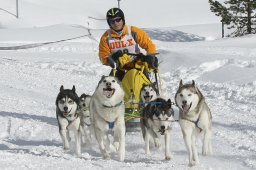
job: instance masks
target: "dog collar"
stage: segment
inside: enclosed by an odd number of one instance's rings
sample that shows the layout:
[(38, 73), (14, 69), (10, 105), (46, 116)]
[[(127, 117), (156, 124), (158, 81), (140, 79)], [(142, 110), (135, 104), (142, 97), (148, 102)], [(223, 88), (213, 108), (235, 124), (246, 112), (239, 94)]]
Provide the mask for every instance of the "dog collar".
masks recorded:
[(103, 104), (103, 107), (110, 108), (112, 108), (120, 106), (122, 103), (122, 101), (113, 106), (108, 106)]
[(199, 119), (201, 117), (198, 117), (198, 119), (195, 121), (185, 118), (181, 118), (181, 119), (189, 121), (195, 124), (195, 125), (199, 130), (201, 132), (204, 130), (198, 126)]
[(113, 129), (114, 125), (114, 122), (108, 122), (109, 126), (109, 129)]
[(86, 111), (89, 110), (89, 107), (85, 107), (82, 111)]
[(65, 118), (69, 121), (67, 122), (71, 122), (72, 123), (76, 118), (77, 120), (78, 116), (76, 112), (75, 114), (72, 118), (72, 115), (65, 116)]

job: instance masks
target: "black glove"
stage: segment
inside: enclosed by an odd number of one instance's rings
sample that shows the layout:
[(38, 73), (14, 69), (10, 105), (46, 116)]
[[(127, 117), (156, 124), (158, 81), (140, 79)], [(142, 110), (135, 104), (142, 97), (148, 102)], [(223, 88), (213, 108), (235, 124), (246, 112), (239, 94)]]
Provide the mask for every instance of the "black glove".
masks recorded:
[(117, 51), (107, 58), (108, 65), (112, 67), (113, 69), (115, 67), (115, 63), (117, 63), (119, 56), (120, 58), (123, 54), (124, 53), (120, 50)]
[(141, 60), (144, 62), (147, 62), (150, 68), (157, 68), (158, 66), (158, 58), (156, 56), (152, 55), (147, 55), (142, 57), (141, 56)]
[(113, 69), (115, 66), (115, 62), (112, 58), (111, 56), (107, 58), (107, 61), (108, 65), (112, 67)]
[(123, 52), (120, 50), (117, 51), (111, 55), (111, 57), (116, 63), (118, 59), (118, 58), (122, 56), (123, 56)]

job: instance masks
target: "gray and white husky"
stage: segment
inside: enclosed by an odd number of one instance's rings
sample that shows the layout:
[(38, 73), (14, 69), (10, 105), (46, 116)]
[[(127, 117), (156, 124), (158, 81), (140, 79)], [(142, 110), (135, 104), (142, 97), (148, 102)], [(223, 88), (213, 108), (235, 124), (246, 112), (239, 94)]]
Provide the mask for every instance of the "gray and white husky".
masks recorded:
[(72, 90), (68, 89), (64, 89), (63, 85), (62, 85), (56, 99), (56, 115), (58, 123), (59, 128), (59, 132), (63, 143), (64, 150), (69, 150), (70, 146), (69, 147), (69, 142), (71, 139), (69, 133), (70, 130), (73, 130), (74, 132), (76, 147), (76, 154), (77, 156), (81, 156), (81, 142), (80, 123), (80, 119), (77, 113), (78, 104), (79, 102), (79, 98), (75, 90), (75, 86), (73, 86)]
[(113, 131), (114, 145), (115, 149), (119, 152), (119, 160), (124, 162), (125, 154), (125, 130), (124, 111), (125, 113), (123, 97), (124, 99), (124, 92), (122, 88), (120, 83), (117, 78), (110, 76), (102, 76), (101, 80), (100, 80), (96, 89), (91, 99), (90, 106), (90, 111), (92, 116), (92, 120), (96, 139), (98, 141), (99, 147), (104, 159), (109, 159), (109, 154), (107, 150), (108, 140), (109, 140), (107, 136), (109, 130)]
[(147, 155), (150, 155), (149, 144), (151, 136), (152, 137), (154, 141), (156, 147), (159, 148), (161, 145), (160, 139), (161, 135), (163, 135), (165, 139), (165, 159), (169, 161), (172, 157), (170, 150), (170, 141), (171, 123), (173, 120), (174, 112), (172, 108), (172, 103), (170, 99), (167, 101), (161, 98), (157, 98), (149, 103), (143, 110), (142, 114), (141, 123), (141, 128), (143, 133), (143, 137), (145, 142), (145, 151)]
[(87, 144), (92, 142), (91, 129), (91, 117), (89, 109), (89, 105), (91, 98), (91, 96), (83, 93), (79, 98), (79, 107), (78, 112), (81, 122), (81, 126), (82, 140), (83, 144)]
[(179, 116), (179, 122), (183, 135), (184, 140), (188, 153), (189, 162), (189, 166), (193, 166), (199, 163), (197, 150), (196, 147), (196, 140), (198, 135), (201, 134), (203, 135), (203, 139), (202, 154), (207, 155), (212, 152), (211, 140), (212, 126), (212, 116), (210, 110), (205, 101), (205, 98), (196, 86), (193, 79), (192, 84), (183, 84), (181, 79), (179, 87), (175, 96), (176, 105), (178, 106), (180, 111)]

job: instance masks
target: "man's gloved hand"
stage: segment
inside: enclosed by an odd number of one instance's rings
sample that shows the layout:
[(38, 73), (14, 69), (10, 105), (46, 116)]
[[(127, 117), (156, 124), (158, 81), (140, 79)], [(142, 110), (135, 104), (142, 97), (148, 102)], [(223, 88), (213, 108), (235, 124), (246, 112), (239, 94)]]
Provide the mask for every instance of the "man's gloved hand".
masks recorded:
[(158, 58), (156, 56), (152, 55), (147, 55), (142, 57), (141, 56), (141, 61), (146, 62), (147, 62), (150, 68), (157, 68), (158, 66)]
[(120, 50), (117, 51), (111, 55), (111, 58), (116, 62), (117, 62), (119, 57), (123, 56), (123, 52)]
[(113, 60), (111, 56), (107, 58), (107, 62), (110, 67), (115, 68), (115, 64), (116, 64), (114, 60)]
[(113, 69), (115, 66), (115, 65), (118, 61), (119, 57), (123, 56), (123, 52), (120, 50), (117, 51), (111, 55), (107, 58), (108, 65), (112, 67)]

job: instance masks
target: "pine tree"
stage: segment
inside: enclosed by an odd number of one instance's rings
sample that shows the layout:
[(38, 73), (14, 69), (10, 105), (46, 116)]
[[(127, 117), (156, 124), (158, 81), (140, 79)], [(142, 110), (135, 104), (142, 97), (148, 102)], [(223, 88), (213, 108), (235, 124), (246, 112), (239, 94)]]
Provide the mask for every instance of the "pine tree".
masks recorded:
[(234, 29), (234, 32), (229, 35), (230, 36), (235, 36), (233, 37), (242, 36), (248, 34), (256, 34), (256, 0), (227, 0), (223, 3), (226, 5), (224, 5), (219, 2), (215, 0), (209, 0), (210, 6), (210, 10), (216, 15), (222, 17), (221, 22), (222, 22), (227, 25), (228, 25), (228, 29)]

